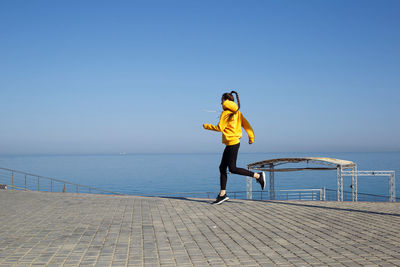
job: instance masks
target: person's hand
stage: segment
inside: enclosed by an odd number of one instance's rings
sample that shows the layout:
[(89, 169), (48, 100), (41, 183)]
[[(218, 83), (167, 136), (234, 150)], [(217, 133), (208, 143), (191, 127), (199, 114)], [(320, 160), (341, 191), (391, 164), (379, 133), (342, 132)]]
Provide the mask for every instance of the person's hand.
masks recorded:
[(250, 145), (254, 143), (252, 140), (249, 140), (249, 143)]

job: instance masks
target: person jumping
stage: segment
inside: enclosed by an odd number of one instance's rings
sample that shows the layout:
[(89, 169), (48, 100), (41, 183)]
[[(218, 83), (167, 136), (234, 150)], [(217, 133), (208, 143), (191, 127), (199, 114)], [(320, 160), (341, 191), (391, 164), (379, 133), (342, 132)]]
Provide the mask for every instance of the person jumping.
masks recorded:
[[(241, 128), (243, 127), (247, 133), (249, 138), (249, 144), (254, 143), (254, 133), (252, 127), (239, 110), (240, 108), (240, 103), (238, 93), (234, 91), (222, 94), (221, 101), (223, 109), (218, 125), (207, 124), (203, 124), (203, 128), (207, 130), (219, 131), (222, 132), (222, 141), (226, 146), (223, 153), (221, 163), (219, 167), (220, 173), (220, 192), (213, 204), (220, 204), (230, 198), (226, 195), (227, 173), (227, 167), (231, 173), (255, 178), (257, 182), (261, 185), (261, 189), (265, 190), (266, 181), (264, 172), (256, 173), (242, 168), (238, 168), (236, 165), (237, 158), (240, 145), (240, 139), (242, 136), (242, 132)], [(234, 101), (233, 94), (235, 93), (238, 105)]]

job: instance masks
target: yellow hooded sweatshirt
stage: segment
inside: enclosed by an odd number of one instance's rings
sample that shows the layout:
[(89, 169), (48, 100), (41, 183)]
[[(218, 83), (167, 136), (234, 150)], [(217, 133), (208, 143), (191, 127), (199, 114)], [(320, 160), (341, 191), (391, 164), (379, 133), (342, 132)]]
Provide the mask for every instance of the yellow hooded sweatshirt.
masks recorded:
[(254, 142), (254, 133), (252, 128), (249, 123), (245, 118), (240, 111), (236, 112), (230, 120), (229, 116), (238, 109), (237, 103), (227, 100), (223, 102), (223, 111), (220, 117), (220, 121), (219, 121), (218, 125), (207, 124), (203, 124), (204, 129), (222, 132), (222, 142), (226, 145), (234, 145), (239, 143), (242, 136), (242, 132), (241, 128), (243, 127), (247, 133), (249, 137), (249, 142), (252, 143)]

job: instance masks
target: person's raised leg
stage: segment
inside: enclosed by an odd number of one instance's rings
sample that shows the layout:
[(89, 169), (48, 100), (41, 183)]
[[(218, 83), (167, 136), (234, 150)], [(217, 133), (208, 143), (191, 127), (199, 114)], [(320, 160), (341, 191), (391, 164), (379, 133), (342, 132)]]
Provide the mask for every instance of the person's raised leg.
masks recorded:
[(249, 171), (249, 170), (242, 168), (237, 167), (236, 165), (239, 147), (240, 147), (240, 142), (239, 144), (232, 146), (231, 147), (231, 152), (228, 163), (229, 171), (232, 173), (241, 175), (255, 178), (260, 185), (261, 185), (261, 189), (264, 190), (266, 183), (265, 177), (265, 173), (263, 172), (258, 173)]

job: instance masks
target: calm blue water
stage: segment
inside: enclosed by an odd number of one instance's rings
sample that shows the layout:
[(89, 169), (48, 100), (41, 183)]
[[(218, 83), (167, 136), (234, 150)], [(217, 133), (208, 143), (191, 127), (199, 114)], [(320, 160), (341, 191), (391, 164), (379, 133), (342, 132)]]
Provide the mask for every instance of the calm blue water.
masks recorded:
[[(49, 177), (65, 180), (76, 183), (93, 186), (103, 189), (130, 194), (150, 194), (180, 192), (215, 192), (219, 190), (219, 172), (218, 168), (222, 153), (213, 153), (211, 154), (141, 154), (113, 155), (78, 155), (56, 156), (0, 156), (0, 167), (18, 170)], [(400, 152), (383, 152), (381, 153), (248, 153), (239, 153), (238, 165), (245, 168), (248, 163), (275, 158), (284, 157), (319, 156), (343, 159), (356, 162), (359, 170), (396, 170), (396, 196), (400, 197)], [(336, 190), (336, 171), (302, 171), (304, 172), (275, 173), (275, 183), (276, 189), (320, 188), (325, 187)], [(358, 191), (362, 193), (368, 193), (384, 195), (388, 195), (388, 182), (386, 177), (358, 177)], [(245, 177), (229, 174), (227, 191), (242, 191), (246, 189), (246, 181)], [(351, 177), (344, 177), (344, 189), (350, 191)], [(253, 190), (259, 190), (258, 184), (253, 183)]]

